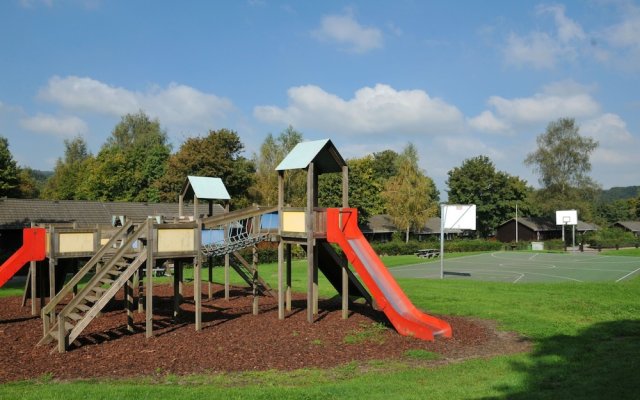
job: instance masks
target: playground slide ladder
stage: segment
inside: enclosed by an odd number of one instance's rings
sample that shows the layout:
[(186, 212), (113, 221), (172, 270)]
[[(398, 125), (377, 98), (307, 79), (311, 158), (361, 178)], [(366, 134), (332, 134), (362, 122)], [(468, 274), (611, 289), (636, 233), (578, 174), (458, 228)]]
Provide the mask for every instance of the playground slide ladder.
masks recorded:
[[(134, 256), (130, 254), (133, 243), (142, 238), (147, 231), (148, 220), (128, 235), (122, 245), (113, 255), (110, 260), (97, 270), (95, 274), (86, 285), (56, 316), (54, 307), (43, 311), (44, 336), (38, 345), (42, 345), (57, 341), (59, 351), (64, 352), (69, 344), (73, 343), (83, 331), (133, 275), (145, 262), (147, 257), (147, 253), (144, 248)], [(109, 242), (103, 248), (107, 247)]]
[(254, 284), (254, 277), (257, 289), (261, 294), (276, 298), (276, 294), (267, 282), (263, 280), (260, 276), (258, 276), (253, 266), (246, 261), (238, 252), (234, 252), (234, 254), (241, 264), (230, 264), (238, 274), (245, 282), (251, 286)]

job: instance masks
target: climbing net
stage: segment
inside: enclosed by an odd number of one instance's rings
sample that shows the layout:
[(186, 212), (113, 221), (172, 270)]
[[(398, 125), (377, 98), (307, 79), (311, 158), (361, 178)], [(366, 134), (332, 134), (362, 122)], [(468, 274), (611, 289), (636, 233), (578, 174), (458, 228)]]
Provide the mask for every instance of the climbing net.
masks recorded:
[(207, 256), (219, 256), (224, 255), (255, 245), (260, 242), (267, 240), (274, 230), (278, 229), (270, 223), (265, 223), (264, 217), (251, 217), (234, 221), (208, 229), (202, 231), (202, 253)]

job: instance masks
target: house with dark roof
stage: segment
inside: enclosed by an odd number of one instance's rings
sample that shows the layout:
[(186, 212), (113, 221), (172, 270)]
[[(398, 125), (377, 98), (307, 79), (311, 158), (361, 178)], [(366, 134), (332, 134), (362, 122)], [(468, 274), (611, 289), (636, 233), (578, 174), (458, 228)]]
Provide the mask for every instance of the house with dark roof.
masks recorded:
[[(557, 225), (552, 221), (544, 218), (532, 217), (519, 217), (517, 226), (515, 218), (508, 220), (496, 228), (496, 237), (499, 241), (507, 243), (516, 241), (516, 225), (518, 230), (518, 241), (541, 241), (562, 238), (562, 227)], [(597, 225), (578, 220), (576, 227), (576, 233), (584, 234), (591, 231), (595, 231), (599, 229)]]
[[(392, 236), (394, 232), (399, 232), (398, 228), (393, 222), (392, 218), (387, 214), (373, 215), (364, 223), (360, 225), (360, 229), (369, 241), (380, 241), (384, 242), (392, 240)], [(410, 231), (410, 235), (414, 238), (420, 241), (435, 237), (440, 237), (441, 218), (437, 217), (430, 217), (427, 221), (420, 229)], [(446, 230), (447, 239), (452, 235), (457, 235), (463, 232), (459, 230)]]
[(637, 236), (640, 236), (640, 221), (619, 221), (614, 224), (614, 226), (629, 231), (633, 233)]
[[(57, 224), (74, 225), (78, 227), (107, 227), (114, 226), (117, 220), (132, 220), (138, 222), (144, 221), (147, 217), (155, 217), (165, 220), (177, 219), (179, 215), (179, 207), (177, 203), (142, 203), (58, 200), (22, 199), (0, 198), (0, 253), (10, 254), (21, 246), (22, 238), (22, 229), (31, 226), (31, 223), (40, 224)], [(212, 208), (213, 215), (224, 213), (224, 208), (216, 203)], [(184, 213), (189, 216), (193, 211), (193, 204), (186, 204)], [(200, 210), (207, 212), (208, 208), (201, 206)]]

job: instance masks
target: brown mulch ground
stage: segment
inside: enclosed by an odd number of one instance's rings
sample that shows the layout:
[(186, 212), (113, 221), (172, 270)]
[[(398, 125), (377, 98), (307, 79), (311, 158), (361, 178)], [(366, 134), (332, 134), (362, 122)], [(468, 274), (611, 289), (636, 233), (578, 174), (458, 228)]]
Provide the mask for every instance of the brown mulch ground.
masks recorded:
[[(252, 316), (252, 298), (246, 289), (233, 288), (230, 302), (223, 299), (222, 287), (215, 285), (214, 300), (203, 300), (203, 330), (195, 332), (193, 298), (187, 298), (180, 308), (182, 312), (176, 321), (172, 320), (173, 288), (168, 285), (154, 287), (154, 337), (146, 340), (144, 330), (144, 314), (135, 314), (136, 332), (128, 333), (122, 299), (113, 302), (109, 310), (92, 322), (74, 346), (66, 354), (50, 353), (54, 345), (36, 346), (42, 335), (42, 321), (30, 315), (30, 307), (20, 307), (20, 297), (0, 298), (0, 382), (51, 376), (56, 379), (107, 378), (128, 378), (141, 375), (206, 373), (276, 369), (287, 370), (302, 368), (329, 368), (355, 361), (379, 359), (406, 359), (406, 350), (421, 349), (439, 354), (442, 362), (528, 351), (530, 342), (513, 333), (497, 331), (493, 322), (450, 316), (439, 316), (453, 325), (454, 338), (429, 342), (398, 335), (382, 313), (363, 305), (354, 305), (349, 318), (342, 321), (339, 301), (321, 301), (319, 314), (312, 325), (306, 321), (306, 301), (304, 295), (294, 296), (293, 309), (282, 322), (277, 319), (277, 304), (275, 299), (260, 297), (260, 315)], [(348, 335), (364, 338), (352, 344), (344, 342)], [(187, 286), (185, 296), (191, 295), (192, 287)], [(382, 323), (390, 329), (379, 329)]]

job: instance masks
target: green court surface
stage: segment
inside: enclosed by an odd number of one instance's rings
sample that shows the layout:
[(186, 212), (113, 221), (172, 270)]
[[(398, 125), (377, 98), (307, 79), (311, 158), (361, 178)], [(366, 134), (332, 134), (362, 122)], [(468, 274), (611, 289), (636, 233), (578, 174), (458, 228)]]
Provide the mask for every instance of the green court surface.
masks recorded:
[[(488, 281), (498, 281), (516, 283), (541, 282), (580, 282), (599, 281), (622, 282), (640, 274), (640, 258), (576, 253), (493, 252), (448, 259), (444, 263), (445, 279), (466, 279)], [(421, 278), (440, 279), (440, 259), (433, 259), (428, 262), (392, 268), (390, 270), (396, 278)]]

